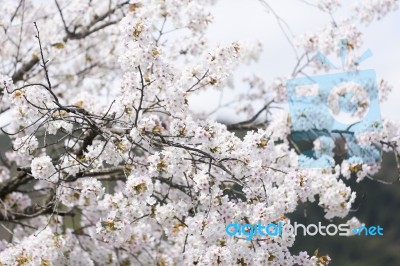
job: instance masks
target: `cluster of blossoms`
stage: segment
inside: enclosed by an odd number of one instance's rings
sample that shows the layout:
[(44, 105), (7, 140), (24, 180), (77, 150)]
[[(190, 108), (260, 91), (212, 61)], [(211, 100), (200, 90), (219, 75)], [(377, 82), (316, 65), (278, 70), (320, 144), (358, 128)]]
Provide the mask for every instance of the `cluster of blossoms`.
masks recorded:
[(354, 8), (354, 9), (358, 16), (361, 22), (363, 22), (367, 24), (371, 23), (375, 19), (379, 20), (381, 19), (390, 12), (391, 12), (398, 9), (399, 5), (399, 1), (397, 0), (370, 0), (366, 1), (361, 2), (363, 3), (358, 3)]
[[(356, 217), (347, 217), (357, 195), (343, 180), (356, 176), (358, 181), (377, 172), (379, 165), (366, 163), (354, 156), (338, 164), (334, 160), (334, 140), (322, 137), (316, 140), (313, 149), (320, 158), (329, 162), (328, 169), (299, 169), (299, 154), (291, 139), (291, 126), (298, 130), (321, 128), (332, 121), (314, 110), (299, 110), (298, 117), (290, 117), (285, 110), (274, 112), (272, 119), (259, 128), (251, 127), (259, 115), (247, 101), (262, 100), (268, 112), (268, 103), (281, 103), (288, 99), (285, 88), (288, 77), (278, 78), (267, 87), (261, 77), (251, 76), (244, 79), (252, 90), (237, 100), (236, 109), (256, 118), (238, 124), (226, 125), (205, 117), (190, 108), (190, 97), (209, 88), (220, 90), (231, 85), (234, 71), (241, 65), (255, 62), (263, 49), (260, 43), (235, 42), (210, 48), (204, 36), (212, 17), (206, 7), (214, 0), (188, 1), (78, 1), (62, 7), (58, 2), (47, 10), (33, 1), (20, 1), (26, 5), (19, 9), (13, 1), (6, 1), (7, 13), (0, 16), (0, 27), (7, 24), (14, 12), (19, 23), (36, 17), (29, 9), (58, 14), (60, 20), (37, 19), (38, 29), (28, 27), (27, 34), (36, 35), (37, 39), (17, 51), (11, 42), (7, 42), (4, 67), (0, 68), (1, 110), (9, 108), (14, 121), (5, 129), (11, 137), (14, 150), (6, 153), (7, 159), (18, 167), (18, 172), (0, 165), (0, 221), (15, 222), (12, 241), (0, 243), (0, 265), (291, 265), (328, 265), (330, 260), (329, 256), (308, 255), (305, 251), (295, 255), (290, 251), (296, 236), (275, 237), (267, 236), (248, 241), (243, 237), (230, 237), (225, 232), (225, 225), (237, 221), (241, 223), (256, 223), (291, 222), (286, 215), (295, 211), (302, 202), (318, 202), (328, 220), (337, 217), (347, 219), (350, 225), (360, 225)], [(299, 42), (306, 52), (339, 53), (338, 39), (346, 35), (352, 50), (361, 45), (361, 35), (356, 26), (345, 20), (339, 25), (326, 27), (321, 33), (304, 35)], [(394, 143), (398, 142), (400, 126), (393, 122), (385, 121), (381, 132), (354, 136), (362, 143), (387, 143), (384, 149), (400, 151)], [(339, 1), (324, 1), (318, 7), (331, 13), (340, 6)], [(391, 87), (382, 81), (380, 92), (383, 100)], [(248, 129), (244, 137), (238, 136), (229, 129)], [(20, 57), (24, 57), (36, 50), (30, 62), (21, 63)], [(24, 193), (14, 190), (24, 186), (30, 188)], [(0, 36), (6, 37), (12, 32), (0, 31)], [(357, 98), (350, 109), (364, 100)], [(171, 33), (179, 30), (181, 35), (170, 37)], [(31, 198), (37, 197), (40, 204), (35, 204)]]
[(332, 13), (334, 13), (341, 5), (341, 1), (337, 0), (320, 0), (317, 5), (321, 10), (326, 11)]
[(41, 157), (37, 157), (32, 160), (31, 165), (32, 176), (37, 179), (45, 179), (54, 182), (56, 182), (58, 178), (56, 174), (57, 172), (52, 162), (52, 159), (48, 156), (43, 156)]

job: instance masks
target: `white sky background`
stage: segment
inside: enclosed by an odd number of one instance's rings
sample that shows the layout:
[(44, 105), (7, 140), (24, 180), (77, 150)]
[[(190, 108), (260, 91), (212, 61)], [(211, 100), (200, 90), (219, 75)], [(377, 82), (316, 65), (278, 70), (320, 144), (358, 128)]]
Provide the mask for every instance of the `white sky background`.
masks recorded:
[[(276, 77), (289, 75), (297, 62), (291, 47), (280, 29), (274, 16), (266, 10), (259, 0), (219, 0), (212, 10), (214, 20), (209, 29), (208, 34), (211, 45), (224, 44), (239, 40), (260, 40), (263, 44), (263, 52), (258, 63), (243, 67), (238, 70), (235, 80), (236, 90), (224, 94), (229, 96), (226, 100), (232, 99), (233, 95), (247, 88), (241, 88), (239, 83), (244, 74), (254, 72), (265, 80), (267, 85)], [(374, 56), (361, 63), (361, 69), (375, 69), (377, 74), (377, 80), (384, 79), (394, 86), (393, 90), (388, 100), (381, 105), (381, 112), (383, 116), (398, 121), (400, 117), (400, 10), (389, 14), (380, 21), (375, 21), (367, 27), (362, 27), (364, 45), (356, 52), (360, 55), (369, 48)], [(267, 0), (270, 5), (288, 24), (295, 35), (303, 33), (316, 31), (330, 23), (329, 15), (298, 0)], [(210, 110), (218, 104), (220, 94), (216, 91), (210, 90), (190, 101), (195, 109)], [(234, 111), (224, 109), (217, 113), (216, 117), (223, 120), (236, 121), (243, 119), (236, 116)], [(346, 17), (354, 4), (354, 1), (341, 1), (347, 4), (334, 15), (336, 21)], [(329, 56), (330, 60), (340, 65), (339, 59)]]

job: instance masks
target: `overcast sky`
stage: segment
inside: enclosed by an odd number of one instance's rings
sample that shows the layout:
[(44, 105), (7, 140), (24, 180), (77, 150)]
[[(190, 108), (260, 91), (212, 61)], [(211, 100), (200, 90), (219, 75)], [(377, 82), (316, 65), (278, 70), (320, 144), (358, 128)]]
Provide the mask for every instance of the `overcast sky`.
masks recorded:
[[(295, 57), (289, 44), (282, 33), (273, 15), (268, 13), (258, 0), (220, 0), (213, 9), (214, 20), (208, 32), (212, 44), (224, 44), (237, 40), (260, 40), (264, 46), (264, 50), (259, 62), (249, 67), (240, 67), (237, 77), (241, 76), (246, 72), (255, 72), (266, 79), (267, 84), (275, 77), (289, 75), (295, 64)], [(387, 102), (380, 105), (383, 116), (398, 120), (400, 116), (400, 66), (400, 10), (386, 16), (383, 20), (374, 22), (368, 28), (362, 27), (364, 44), (359, 54), (370, 48), (374, 56), (361, 63), (361, 69), (376, 69), (377, 79), (387, 79), (394, 87), (393, 91)], [(330, 20), (328, 15), (313, 7), (303, 3), (299, 0), (267, 0), (271, 6), (289, 25), (295, 34), (300, 34), (309, 31), (315, 31), (326, 25)], [(207, 92), (191, 103), (195, 104), (197, 108), (208, 108), (218, 102), (218, 92)], [(355, 1), (341, 1), (347, 3), (343, 10), (333, 16), (337, 21), (346, 16)], [(232, 118), (232, 112), (224, 111), (219, 113), (218, 118)], [(332, 61), (339, 62), (334, 57)]]

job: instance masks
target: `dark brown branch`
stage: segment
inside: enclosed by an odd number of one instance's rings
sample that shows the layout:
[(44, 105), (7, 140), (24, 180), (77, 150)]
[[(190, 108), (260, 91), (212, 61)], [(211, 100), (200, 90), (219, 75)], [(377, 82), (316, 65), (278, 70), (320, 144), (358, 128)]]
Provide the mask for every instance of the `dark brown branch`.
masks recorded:
[(228, 130), (245, 129), (247, 128), (245, 127), (254, 128), (250, 126), (249, 125), (256, 121), (259, 116), (265, 111), (268, 110), (269, 106), (275, 101), (272, 100), (257, 112), (253, 117), (248, 120), (233, 124), (227, 125)]

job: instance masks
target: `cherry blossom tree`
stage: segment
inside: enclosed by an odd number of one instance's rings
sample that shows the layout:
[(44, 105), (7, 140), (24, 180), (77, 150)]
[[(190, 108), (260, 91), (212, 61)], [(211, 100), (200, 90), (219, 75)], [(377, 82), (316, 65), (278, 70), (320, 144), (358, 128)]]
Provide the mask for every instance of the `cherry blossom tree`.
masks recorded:
[[(265, 236), (248, 241), (241, 236), (230, 237), (225, 232), (225, 226), (235, 221), (246, 223), (290, 222), (286, 215), (296, 210), (301, 202), (318, 202), (328, 220), (337, 217), (346, 218), (349, 224), (360, 224), (356, 217), (348, 217), (357, 194), (343, 181), (350, 178), (372, 178), (381, 165), (338, 158), (333, 151), (333, 143), (321, 138), (314, 142), (314, 149), (334, 159), (333, 166), (325, 169), (302, 169), (299, 165), (300, 150), (291, 133), (291, 117), (287, 110), (273, 109), (287, 102), (286, 80), (305, 75), (306, 71), (323, 71), (326, 67), (314, 59), (317, 52), (334, 55), (340, 54), (339, 40), (346, 38), (348, 51), (357, 54), (362, 42), (362, 35), (359, 28), (381, 18), (398, 7), (398, 0), (361, 0), (347, 19), (335, 21), (332, 15), (341, 5), (340, 0), (320, 0), (315, 5), (333, 19), (318, 32), (287, 37), (299, 56), (292, 73), (285, 73), (269, 85), (260, 77), (254, 76), (244, 79), (251, 89), (228, 105), (249, 119), (232, 124), (223, 124), (191, 108), (191, 101), (206, 89), (221, 90), (233, 84), (233, 75), (239, 66), (256, 61), (261, 53), (262, 44), (239, 41), (210, 48), (205, 32), (212, 19), (209, 7), (216, 1), (210, 0), (133, 1), (111, 0), (61, 1), (3, 0), (0, 15), (1, 56), (0, 77), (1, 112), (12, 120), (1, 130), (12, 139), (12, 147), (5, 154), (0, 167), (0, 217), (2, 229), (9, 235), (0, 242), (0, 265), (328, 265), (331, 259), (328, 255), (291, 254), (290, 249), (296, 240), (293, 234), (282, 237)], [(382, 131), (356, 136), (364, 142), (378, 144), (383, 149), (394, 153), (399, 163), (399, 123), (383, 119)], [(379, 98), (384, 102), (392, 88), (385, 80), (379, 83)], [(266, 1), (260, 1), (277, 20), (286, 35), (286, 24)], [(251, 102), (262, 99), (263, 105), (258, 111)], [(247, 132), (242, 138), (234, 134), (238, 129)], [(349, 65), (356, 59), (349, 57)]]

